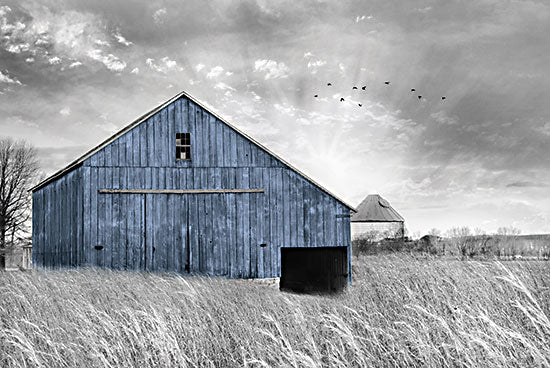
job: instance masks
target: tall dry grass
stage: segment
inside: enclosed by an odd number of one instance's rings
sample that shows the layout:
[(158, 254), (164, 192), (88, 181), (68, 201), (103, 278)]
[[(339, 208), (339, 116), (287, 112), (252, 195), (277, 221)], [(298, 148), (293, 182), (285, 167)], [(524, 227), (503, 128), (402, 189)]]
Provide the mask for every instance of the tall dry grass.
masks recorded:
[(407, 366), (430, 367), (550, 367), (550, 262), (509, 262), (505, 264), (417, 259), (410, 257), (363, 257), (354, 265), (354, 284), (343, 294), (336, 296), (293, 295), (261, 284), (244, 281), (94, 270), (41, 271), (0, 274), (0, 367), (242, 367), (282, 366), (287, 367), (381, 367)]

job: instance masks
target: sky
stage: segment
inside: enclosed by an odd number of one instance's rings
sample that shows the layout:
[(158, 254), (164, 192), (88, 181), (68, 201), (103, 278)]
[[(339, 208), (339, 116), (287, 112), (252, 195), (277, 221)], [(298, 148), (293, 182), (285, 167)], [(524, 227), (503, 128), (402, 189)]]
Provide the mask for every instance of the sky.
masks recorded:
[(422, 234), (435, 227), (443, 231), (458, 225), (494, 232), (500, 227), (513, 226), (525, 233), (550, 233), (550, 1), (473, 0), (267, 1), (206, 1), (10, 0), (0, 2), (0, 136), (27, 140), (37, 147), (44, 173), (51, 174), (182, 89), (355, 207), (368, 194), (382, 194), (405, 219), (408, 232)]

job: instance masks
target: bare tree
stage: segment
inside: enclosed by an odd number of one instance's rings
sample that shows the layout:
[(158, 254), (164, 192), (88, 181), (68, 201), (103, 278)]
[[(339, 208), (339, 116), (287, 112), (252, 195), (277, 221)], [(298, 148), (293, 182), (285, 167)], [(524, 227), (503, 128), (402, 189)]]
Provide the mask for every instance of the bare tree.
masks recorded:
[(28, 224), (31, 214), (30, 210), (31, 206), (30, 195), (28, 191), (35, 182), (39, 174), (39, 167), (36, 152), (30, 144), (24, 141), (14, 141), (8, 138), (0, 139), (0, 270), (5, 268), (6, 254), (6, 247), (14, 243), (16, 237), (28, 231)]

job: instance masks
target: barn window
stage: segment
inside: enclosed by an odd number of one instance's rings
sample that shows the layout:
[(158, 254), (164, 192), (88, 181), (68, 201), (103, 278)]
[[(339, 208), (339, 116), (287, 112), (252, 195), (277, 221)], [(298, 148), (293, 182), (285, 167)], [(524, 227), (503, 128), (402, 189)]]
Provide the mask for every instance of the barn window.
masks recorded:
[(191, 148), (190, 133), (176, 133), (176, 160), (191, 160)]

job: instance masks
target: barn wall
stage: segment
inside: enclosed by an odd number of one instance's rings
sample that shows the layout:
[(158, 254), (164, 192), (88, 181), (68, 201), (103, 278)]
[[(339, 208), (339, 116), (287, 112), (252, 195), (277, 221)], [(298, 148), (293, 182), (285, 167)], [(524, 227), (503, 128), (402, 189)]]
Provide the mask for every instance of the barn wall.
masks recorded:
[[(37, 230), (33, 234), (39, 245), (36, 254), (37, 265), (93, 265), (112, 268), (203, 273), (236, 277), (275, 277), (280, 275), (280, 247), (350, 246), (349, 209), (340, 202), (189, 100), (181, 98), (85, 160), (82, 167), (33, 193), (33, 220), (36, 211)], [(99, 189), (188, 189), (263, 188), (265, 193), (227, 194), (100, 194)], [(175, 160), (175, 132), (191, 132), (192, 161)], [(63, 209), (75, 212), (75, 217), (66, 215)], [(60, 239), (55, 238), (56, 230), (60, 231)]]
[(52, 183), (32, 193), (32, 234), (33, 242), (32, 255), (33, 265), (44, 267), (73, 266), (86, 264), (82, 234), (83, 224), (83, 197), (81, 167), (69, 173)]
[[(348, 209), (289, 169), (281, 168), (124, 168), (85, 167), (84, 174), (87, 179), (84, 190), (86, 214), (85, 231), (91, 263), (112, 268), (204, 273), (234, 277), (277, 277), (280, 273), (280, 246), (348, 246), (350, 241), (349, 222)], [(221, 194), (100, 194), (99, 189), (178, 189), (263, 188), (265, 193)], [(96, 250), (93, 245), (103, 245), (103, 250)]]

